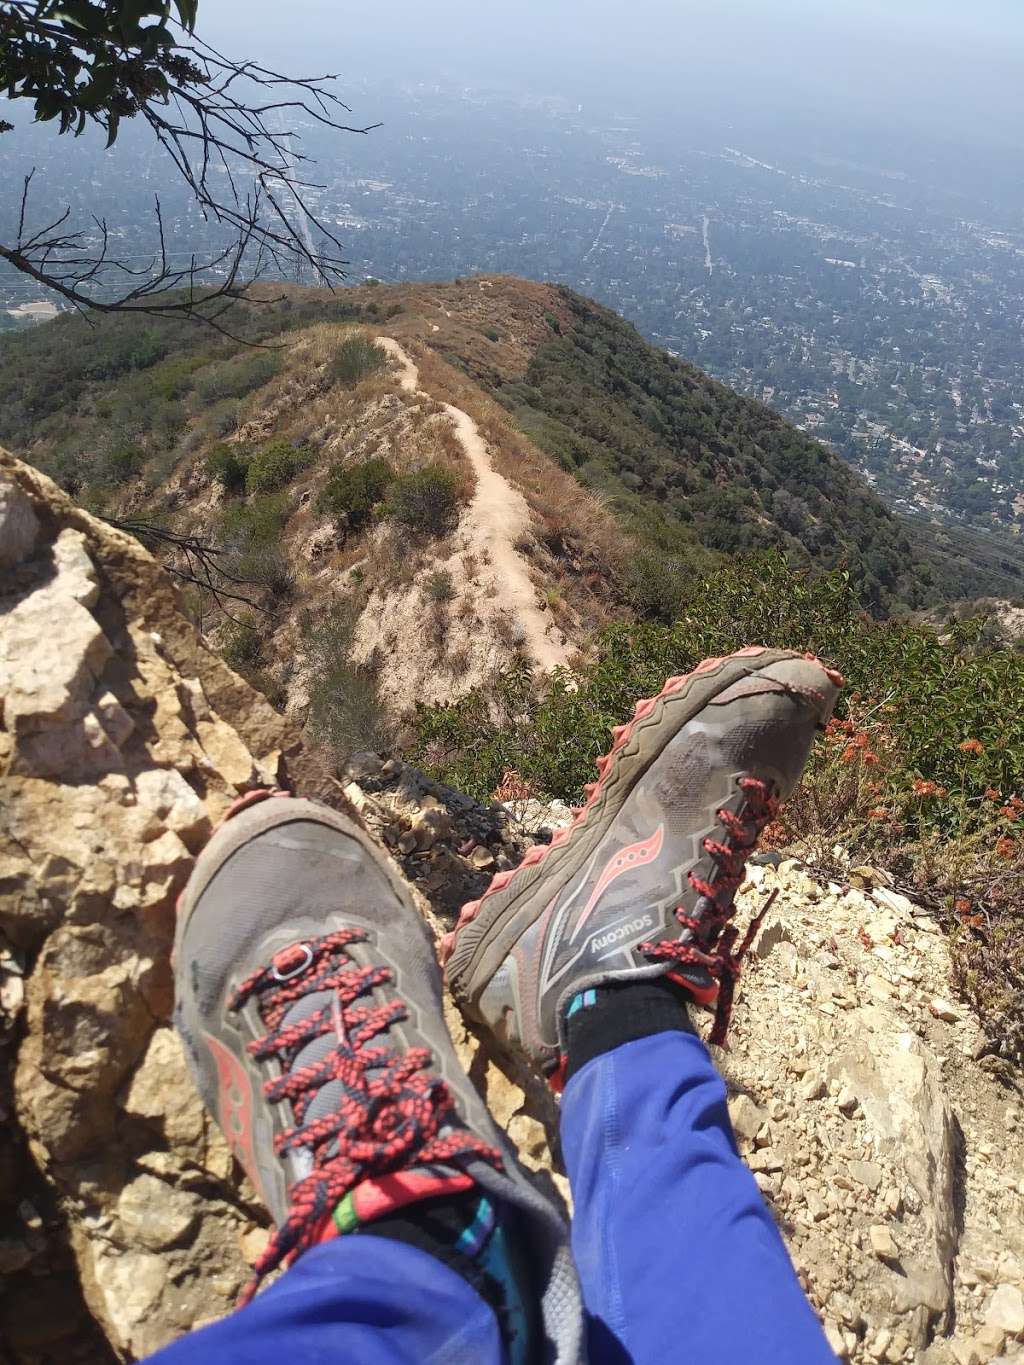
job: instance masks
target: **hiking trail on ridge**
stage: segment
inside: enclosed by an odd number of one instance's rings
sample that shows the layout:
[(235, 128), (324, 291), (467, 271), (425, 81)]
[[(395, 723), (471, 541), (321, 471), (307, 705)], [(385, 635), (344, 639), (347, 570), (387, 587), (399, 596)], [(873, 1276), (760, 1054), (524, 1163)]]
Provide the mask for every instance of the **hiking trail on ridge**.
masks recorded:
[[(476, 477), (476, 489), (460, 528), (468, 536), (468, 546), (489, 563), (503, 603), (515, 613), (521, 626), (524, 647), (545, 673), (566, 665), (572, 649), (567, 641), (559, 642), (549, 630), (550, 620), (537, 604), (537, 593), (524, 558), (515, 547), (517, 539), (530, 527), (530, 513), (525, 497), (493, 468), (488, 447), (471, 415), (449, 403), (442, 403)], [(395, 339), (379, 335), (377, 342), (398, 364), (403, 392), (429, 397), (419, 386), (419, 372), (414, 362)]]

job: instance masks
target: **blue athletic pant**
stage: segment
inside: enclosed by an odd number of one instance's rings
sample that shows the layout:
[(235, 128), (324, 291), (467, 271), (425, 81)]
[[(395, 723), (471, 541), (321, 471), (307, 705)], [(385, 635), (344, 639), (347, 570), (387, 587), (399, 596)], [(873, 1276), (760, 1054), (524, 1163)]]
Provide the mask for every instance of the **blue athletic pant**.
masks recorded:
[[(586, 1305), (591, 1365), (656, 1365), (676, 1361), (710, 1365), (836, 1365), (820, 1327), (801, 1289), (780, 1236), (749, 1171), (739, 1158), (727, 1112), (724, 1086), (700, 1040), (685, 1032), (666, 1032), (632, 1042), (590, 1061), (569, 1081), (561, 1105), (561, 1137), (576, 1208), (571, 1238)], [(306, 1253), (286, 1274), (245, 1309), (176, 1343), (156, 1356), (161, 1365), (394, 1365), (502, 1365), (502, 1348), (494, 1314), (461, 1277), (429, 1254), (399, 1242), (363, 1234), (335, 1239)]]

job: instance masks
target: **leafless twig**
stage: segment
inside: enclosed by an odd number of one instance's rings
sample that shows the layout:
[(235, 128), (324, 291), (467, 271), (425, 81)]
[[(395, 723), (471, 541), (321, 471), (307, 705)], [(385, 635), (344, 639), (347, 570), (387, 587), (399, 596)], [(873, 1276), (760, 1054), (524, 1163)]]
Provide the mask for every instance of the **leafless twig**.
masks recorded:
[[(69, 227), (70, 209), (38, 228), (31, 224), (29, 194), (34, 172), (24, 177), (15, 242), (0, 245), (0, 258), (85, 313), (136, 312), (194, 318), (222, 332), (221, 314), (259, 277), (294, 278), (307, 267), (319, 283), (330, 286), (346, 278), (341, 243), (312, 207), (310, 192), (324, 187), (309, 179), (310, 159), (293, 124), (305, 120), (340, 133), (364, 135), (378, 125), (359, 127), (343, 120), (350, 111), (331, 87), (336, 76), (289, 78), (256, 62), (236, 62), (182, 30), (183, 41), (174, 48), (166, 98), (139, 98), (131, 113), (145, 122), (208, 220), (224, 230), (229, 243), (179, 267), (170, 263), (159, 197), (155, 203), (156, 246), (149, 261), (132, 268), (114, 255), (106, 219), (96, 218), (92, 230)], [(10, 9), (32, 9), (24, 0), (15, 0)], [(314, 249), (312, 230), (316, 231), (321, 245)]]

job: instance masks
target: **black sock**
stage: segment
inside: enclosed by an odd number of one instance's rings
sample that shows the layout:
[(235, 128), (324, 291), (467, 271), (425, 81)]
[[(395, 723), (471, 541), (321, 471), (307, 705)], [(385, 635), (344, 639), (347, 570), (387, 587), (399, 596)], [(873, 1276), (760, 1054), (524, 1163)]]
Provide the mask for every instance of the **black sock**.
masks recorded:
[(675, 1031), (695, 1033), (687, 1007), (689, 997), (686, 991), (663, 976), (652, 979), (608, 984), (579, 993), (570, 1004), (566, 1019), (568, 1059), (566, 1081), (592, 1059), (623, 1044), (662, 1032)]
[(419, 1201), (361, 1225), (358, 1233), (401, 1241), (425, 1251), (442, 1261), (463, 1276), (493, 1308), (500, 1297), (499, 1286), (485, 1275), (476, 1259), (458, 1248), (457, 1244), (466, 1228), (473, 1223), (480, 1201), (480, 1192), (476, 1187), (462, 1192)]

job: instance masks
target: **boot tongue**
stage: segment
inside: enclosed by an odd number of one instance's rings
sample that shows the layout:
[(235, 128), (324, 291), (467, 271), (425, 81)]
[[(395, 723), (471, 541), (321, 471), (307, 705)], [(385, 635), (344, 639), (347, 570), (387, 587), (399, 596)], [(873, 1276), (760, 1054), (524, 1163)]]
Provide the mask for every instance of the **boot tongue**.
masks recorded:
[[(331, 1080), (318, 1088), (305, 1112), (304, 1126), (313, 1123), (339, 1108), (345, 1089), (339, 1080)], [(289, 1069), (293, 1071), (319, 1063), (337, 1047), (337, 1040), (333, 1026), (304, 1045), (296, 1055)], [(331, 1010), (333, 991), (320, 991), (301, 997), (284, 1016), (281, 1025), (285, 1027), (303, 1021), (321, 1009)], [(313, 1170), (313, 1152), (306, 1147), (292, 1150), (289, 1157), (295, 1182), (308, 1175)], [(329, 1156), (337, 1155), (337, 1144), (333, 1141), (327, 1149)]]

